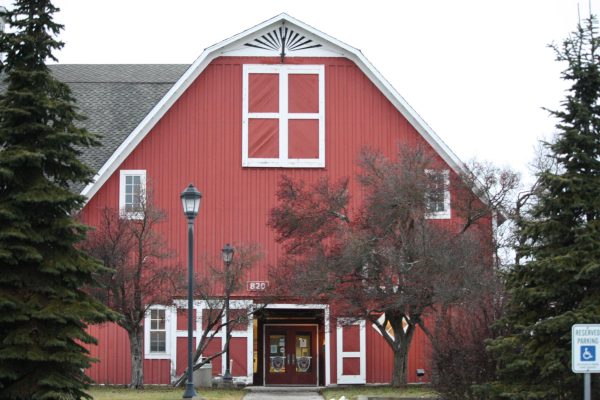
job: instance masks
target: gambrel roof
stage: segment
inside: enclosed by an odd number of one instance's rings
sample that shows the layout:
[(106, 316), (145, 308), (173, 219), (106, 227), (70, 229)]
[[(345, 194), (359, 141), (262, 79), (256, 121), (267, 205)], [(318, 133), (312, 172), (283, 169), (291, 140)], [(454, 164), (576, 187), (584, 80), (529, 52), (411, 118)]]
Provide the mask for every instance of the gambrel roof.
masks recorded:
[(190, 65), (157, 65), (153, 64), (135, 65), (94, 65), (64, 64), (49, 66), (54, 77), (69, 85), (76, 100), (79, 111), (87, 118), (79, 123), (89, 131), (101, 135), (101, 146), (83, 150), (82, 160), (97, 173), (119, 146), (168, 91), (187, 69)]
[[(103, 158), (107, 151), (112, 151), (109, 157), (105, 159), (102, 165), (97, 164), (102, 157), (95, 158), (92, 165), (97, 171), (92, 182), (81, 191), (88, 199), (92, 197), (176, 101), (214, 59), (223, 56), (279, 56), (284, 52), (286, 57), (303, 56), (311, 56), (344, 57), (354, 62), (360, 69), (444, 160), (452, 168), (459, 173), (465, 171), (462, 162), (374, 67), (360, 51), (286, 14), (281, 14), (241, 33), (205, 49), (198, 59), (191, 65), (144, 116), (141, 120), (128, 121), (114, 138), (106, 139), (111, 144), (119, 142), (118, 148), (111, 146), (103, 152)], [(153, 71), (159, 75), (171, 68), (174, 76), (182, 70), (182, 66), (148, 66), (148, 75), (144, 71), (141, 76), (151, 76)], [(146, 99), (142, 93), (136, 100), (144, 103), (141, 107), (147, 106), (156, 101), (156, 97), (150, 96)], [(95, 110), (87, 110), (85, 105), (81, 104), (82, 111), (96, 120)], [(136, 125), (124, 137), (122, 132), (128, 130), (132, 125)], [(139, 79), (135, 73), (127, 75), (133, 79)], [(118, 113), (118, 106), (110, 107)], [(156, 87), (157, 92), (167, 87)], [(128, 66), (132, 68), (143, 68), (143, 66)], [(69, 82), (72, 87), (77, 83)], [(92, 132), (94, 127), (90, 125)]]

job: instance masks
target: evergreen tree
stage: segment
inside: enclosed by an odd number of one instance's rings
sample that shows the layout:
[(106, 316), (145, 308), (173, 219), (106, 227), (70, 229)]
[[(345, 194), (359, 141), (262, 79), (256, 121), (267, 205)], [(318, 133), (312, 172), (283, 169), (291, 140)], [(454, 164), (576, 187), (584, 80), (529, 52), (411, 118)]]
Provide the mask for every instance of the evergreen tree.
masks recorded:
[(508, 274), (507, 283), (510, 296), (508, 308), (502, 326), (508, 333), (491, 342), (489, 348), (497, 360), (499, 368), (498, 381), (491, 384), (496, 398), (509, 399), (570, 399), (581, 398), (583, 388), (582, 375), (571, 372), (571, 326), (576, 323), (600, 323), (600, 86), (599, 51), (600, 41), (597, 35), (597, 20), (591, 17), (559, 46), (554, 46), (558, 61), (568, 64), (561, 77), (572, 84), (560, 110), (550, 112), (558, 119), (556, 140), (545, 144), (553, 167), (539, 172), (535, 200), (528, 215), (518, 222), (519, 245), (516, 250), (519, 257), (517, 264)]
[(83, 206), (84, 198), (70, 191), (68, 185), (89, 182), (92, 171), (78, 160), (78, 146), (87, 146), (97, 143), (94, 136), (74, 124), (79, 118), (69, 87), (52, 77), (45, 63), (47, 59), (56, 60), (51, 53), (64, 45), (54, 38), (63, 27), (53, 22), (52, 14), (58, 10), (47, 0), (16, 0), (13, 10), (3, 14), (10, 30), (0, 35), (0, 52), (3, 56), (0, 70), (4, 75), (5, 90), (0, 99), (0, 397), (14, 399), (70, 399), (89, 397), (84, 391), (90, 381), (83, 372), (92, 362), (84, 346), (95, 341), (86, 331), (87, 324), (105, 321), (110, 315), (105, 307), (86, 293), (83, 288), (94, 283), (94, 275), (100, 267), (99, 263), (78, 249), (77, 245), (85, 236), (86, 228), (74, 220), (74, 214)]

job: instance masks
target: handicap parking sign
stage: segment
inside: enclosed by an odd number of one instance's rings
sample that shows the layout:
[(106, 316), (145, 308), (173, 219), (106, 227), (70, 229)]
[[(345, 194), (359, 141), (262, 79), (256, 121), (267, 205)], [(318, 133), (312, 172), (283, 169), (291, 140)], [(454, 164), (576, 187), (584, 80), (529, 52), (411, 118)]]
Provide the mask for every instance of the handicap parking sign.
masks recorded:
[(596, 360), (596, 347), (594, 346), (581, 346), (580, 351), (580, 361), (589, 362), (597, 361)]
[(600, 324), (575, 324), (572, 326), (571, 341), (571, 350), (572, 354), (571, 363), (573, 373), (600, 373)]

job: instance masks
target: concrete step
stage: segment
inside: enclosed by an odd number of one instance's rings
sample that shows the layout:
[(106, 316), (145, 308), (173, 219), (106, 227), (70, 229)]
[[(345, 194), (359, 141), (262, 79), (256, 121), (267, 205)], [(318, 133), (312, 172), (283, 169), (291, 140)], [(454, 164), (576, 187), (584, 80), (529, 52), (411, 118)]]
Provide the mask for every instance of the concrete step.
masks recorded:
[(313, 386), (246, 386), (245, 389), (251, 392), (260, 393), (271, 393), (275, 392), (282, 393), (291, 392), (289, 393), (304, 392), (318, 392), (326, 387), (319, 386), (321, 387)]

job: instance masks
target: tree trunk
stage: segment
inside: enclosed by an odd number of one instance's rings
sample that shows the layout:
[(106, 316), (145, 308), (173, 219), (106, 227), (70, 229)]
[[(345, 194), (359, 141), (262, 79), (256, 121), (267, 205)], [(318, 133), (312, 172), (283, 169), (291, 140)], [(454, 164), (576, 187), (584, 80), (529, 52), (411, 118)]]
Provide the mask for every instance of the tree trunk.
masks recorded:
[(131, 379), (129, 387), (136, 389), (142, 389), (144, 385), (143, 378), (143, 330), (139, 327), (128, 332), (130, 344), (131, 358)]
[(409, 347), (407, 341), (403, 340), (400, 344), (393, 349), (393, 361), (392, 380), (391, 384), (395, 387), (404, 387), (407, 383), (407, 372), (408, 350)]

